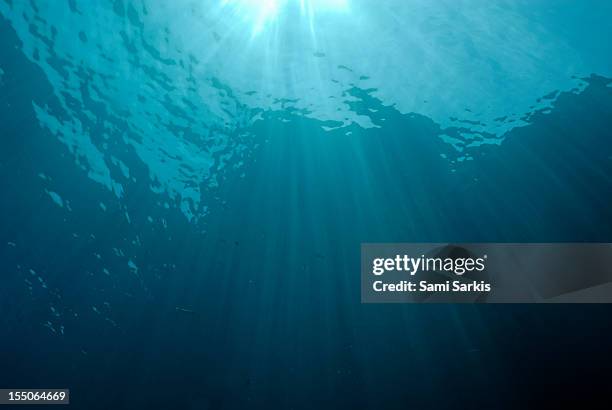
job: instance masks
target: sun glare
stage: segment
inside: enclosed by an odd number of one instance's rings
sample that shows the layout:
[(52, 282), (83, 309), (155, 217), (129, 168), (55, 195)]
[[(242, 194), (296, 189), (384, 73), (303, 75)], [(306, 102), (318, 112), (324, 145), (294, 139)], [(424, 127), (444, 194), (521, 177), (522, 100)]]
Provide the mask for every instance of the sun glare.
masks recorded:
[(294, 6), (298, 5), (302, 15), (306, 15), (312, 18), (315, 14), (323, 12), (336, 12), (347, 11), (349, 7), (349, 0), (222, 0), (223, 6), (230, 6), (246, 20), (251, 22), (253, 35), (257, 35), (261, 32), (268, 26), (275, 22), (283, 12), (290, 6)]

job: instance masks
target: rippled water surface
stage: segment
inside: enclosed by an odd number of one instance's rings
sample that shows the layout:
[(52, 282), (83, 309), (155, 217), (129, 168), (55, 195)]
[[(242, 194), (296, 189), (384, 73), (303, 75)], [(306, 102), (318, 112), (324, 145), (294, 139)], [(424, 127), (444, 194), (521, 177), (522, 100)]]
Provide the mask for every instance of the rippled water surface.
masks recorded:
[[(14, 374), (1, 373), (0, 386), (71, 387), (76, 408), (213, 408), (452, 407), (455, 398), (495, 408), (519, 406), (530, 397), (511, 375), (525, 370), (522, 362), (543, 358), (557, 364), (567, 348), (586, 342), (581, 351), (604, 352), (606, 337), (583, 339), (580, 334), (607, 334), (605, 307), (575, 308), (420, 306), (364, 306), (359, 303), (359, 247), (362, 242), (457, 241), (612, 241), (612, 34), (610, 1), (240, 0), (61, 0), (0, 0), (0, 224), (2, 349)], [(533, 380), (550, 377), (550, 365), (530, 372)], [(563, 384), (566, 377), (556, 372), (553, 381)]]

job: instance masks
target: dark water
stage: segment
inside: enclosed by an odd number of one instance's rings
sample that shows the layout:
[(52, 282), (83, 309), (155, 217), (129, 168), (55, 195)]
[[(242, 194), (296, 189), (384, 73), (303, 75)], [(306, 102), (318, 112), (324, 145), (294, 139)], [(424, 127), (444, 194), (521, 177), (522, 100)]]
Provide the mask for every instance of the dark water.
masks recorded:
[[(610, 309), (606, 306), (386, 306), (359, 304), (359, 248), (361, 242), (491, 241), (512, 242), (612, 241), (612, 80), (592, 74), (583, 89), (560, 93), (550, 110), (533, 111), (526, 126), (511, 130), (501, 145), (484, 145), (471, 152), (472, 161), (449, 162), (456, 149), (437, 137), (442, 133), (462, 139), (462, 128), (445, 128), (420, 114), (403, 114), (373, 96), (373, 91), (355, 86), (347, 89), (354, 113), (367, 112), (379, 129), (352, 125), (326, 132), (322, 127), (338, 125), (305, 117), (297, 110), (264, 110), (260, 120), (243, 126), (230, 135), (248, 150), (239, 167), (219, 167), (217, 183), (201, 188), (209, 200), (205, 217), (189, 222), (176, 199), (163, 199), (149, 187), (148, 169), (131, 148), (111, 142), (106, 155), (120, 158), (130, 169), (120, 199), (77, 166), (73, 155), (37, 118), (33, 103), (61, 116), (63, 110), (45, 73), (21, 53), (19, 40), (7, 20), (0, 20), (1, 61), (0, 236), (0, 387), (69, 387), (73, 409), (349, 408), (520, 408), (544, 399), (582, 402), (585, 391), (599, 391), (610, 379)], [(92, 102), (90, 109), (98, 119), (107, 115), (105, 108)], [(102, 124), (89, 130), (92, 140), (102, 137)]]

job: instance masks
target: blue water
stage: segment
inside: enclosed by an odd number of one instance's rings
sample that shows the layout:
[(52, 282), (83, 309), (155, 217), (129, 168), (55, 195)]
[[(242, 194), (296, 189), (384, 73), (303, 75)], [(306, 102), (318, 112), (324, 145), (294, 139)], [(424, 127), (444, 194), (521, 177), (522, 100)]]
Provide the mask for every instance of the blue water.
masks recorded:
[(389, 306), (360, 304), (359, 253), (362, 242), (509, 242), (612, 241), (612, 86), (611, 3), (603, 1), (426, 2), (417, 0), (373, 2), (278, 2), (274, 13), (264, 14), (254, 1), (203, 2), (0, 0), (0, 387), (71, 388), (71, 407), (87, 409), (347, 408), (522, 408), (546, 394), (565, 400), (579, 400), (609, 364), (609, 308), (605, 306)]

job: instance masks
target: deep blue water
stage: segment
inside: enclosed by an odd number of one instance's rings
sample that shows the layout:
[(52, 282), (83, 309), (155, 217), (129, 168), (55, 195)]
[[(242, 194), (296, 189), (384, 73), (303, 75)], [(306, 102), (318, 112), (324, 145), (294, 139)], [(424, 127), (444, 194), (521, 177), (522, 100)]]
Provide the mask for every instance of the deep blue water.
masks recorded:
[[(322, 118), (289, 99), (252, 107), (221, 79), (207, 77), (221, 108), (188, 94), (177, 104), (174, 78), (134, 57), (126, 74), (116, 65), (118, 79), (145, 72), (135, 92), (125, 84), (123, 101), (105, 93), (95, 71), (71, 52), (61, 56), (58, 34), (42, 35), (39, 59), (16, 30), (18, 16), (5, 0), (0, 25), (0, 315), (0, 387), (70, 387), (73, 408), (93, 409), (342, 408), (520, 408), (544, 400), (583, 403), (585, 392), (598, 391), (609, 381), (610, 308), (606, 306), (550, 306), (364, 305), (360, 304), (359, 253), (362, 242), (612, 242), (612, 80), (605, 71), (569, 79), (578, 85), (548, 91), (501, 133), (467, 116), (442, 123), (430, 115), (404, 111), (382, 99), (375, 88), (358, 81), (346, 83), (341, 95), (351, 115), (346, 122), (331, 116)], [(114, 13), (126, 19), (124, 38), (139, 38), (127, 28), (145, 26), (122, 2), (113, 2)], [(187, 89), (202, 87), (194, 66), (179, 60), (165, 63), (190, 74)], [(29, 33), (35, 33), (46, 15), (30, 2)], [(84, 32), (73, 41), (90, 44), (95, 34)], [(150, 49), (143, 48), (163, 62), (163, 50)], [(66, 2), (86, 16), (86, 5)], [(601, 47), (592, 47), (584, 53), (599, 54)], [(358, 121), (367, 116), (369, 127)], [(109, 79), (108, 90), (118, 85)]]

